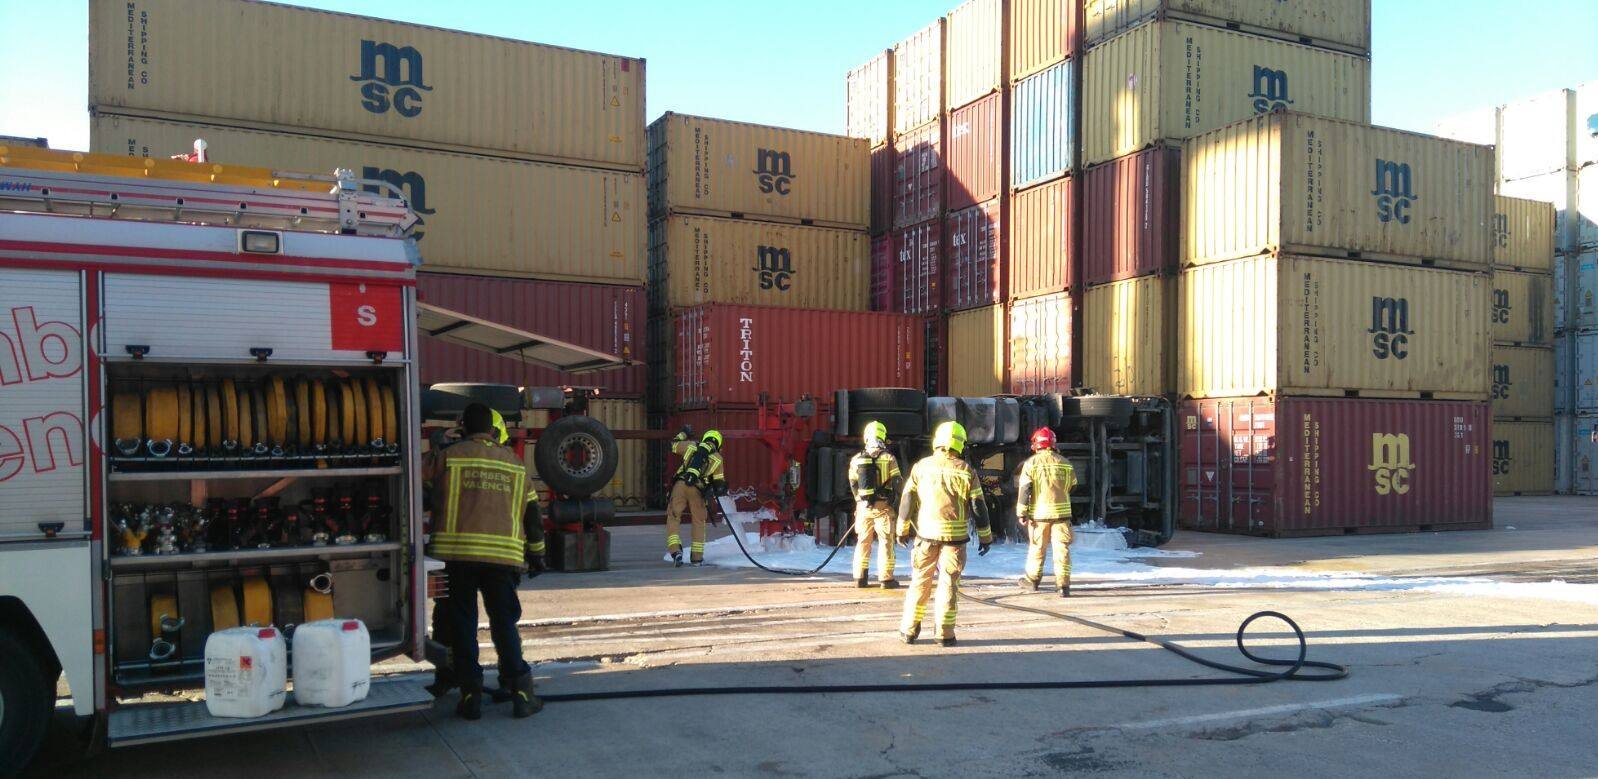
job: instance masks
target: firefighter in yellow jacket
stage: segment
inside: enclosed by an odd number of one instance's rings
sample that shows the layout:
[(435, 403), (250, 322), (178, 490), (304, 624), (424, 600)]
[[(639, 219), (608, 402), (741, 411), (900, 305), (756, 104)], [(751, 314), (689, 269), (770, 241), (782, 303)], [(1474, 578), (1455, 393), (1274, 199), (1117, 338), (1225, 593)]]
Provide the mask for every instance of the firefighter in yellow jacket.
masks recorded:
[(494, 698), (512, 701), (514, 717), (527, 717), (543, 708), (535, 694), (531, 669), (523, 658), (521, 637), (517, 625), (522, 612), (517, 590), (524, 568), (535, 576), (544, 570), (544, 535), (533, 486), (523, 463), (510, 448), (503, 445), (496, 413), (483, 404), (473, 403), (463, 411), (464, 439), (445, 448), (443, 435), (437, 437), (423, 464), (424, 477), (432, 484), (436, 511), (427, 554), (444, 561), (449, 595), (438, 607), (450, 610), (448, 618), (434, 624), (448, 625), (452, 672), (450, 681), (462, 688), (457, 713), (467, 719), (479, 719), (482, 711), (482, 670), (479, 660), (477, 596), (482, 595), (498, 660), (500, 690)]
[(961, 458), (967, 435), (962, 425), (953, 421), (940, 424), (933, 436), (933, 453), (913, 466), (900, 502), (898, 538), (906, 544), (914, 538), (912, 553), (913, 578), (906, 595), (899, 637), (907, 644), (917, 639), (928, 601), (936, 584), (934, 620), (936, 637), (944, 647), (954, 646), (959, 581), (967, 558), (967, 545), (970, 539), (968, 517), (975, 520), (979, 542), (978, 555), (985, 555), (991, 546), (992, 536), (981, 486), (975, 470)]
[(902, 478), (896, 458), (887, 449), (887, 428), (882, 422), (872, 421), (867, 423), (863, 431), (864, 449), (850, 460), (848, 475), (852, 495), (856, 498), (854, 568), (857, 587), (867, 587), (873, 542), (880, 542), (881, 558), (879, 581), (883, 589), (895, 589), (900, 586), (895, 577), (895, 511)]
[(1054, 450), (1056, 440), (1053, 430), (1041, 427), (1031, 437), (1031, 447), (1034, 454), (1020, 469), (1018, 480), (1017, 520), (1029, 530), (1029, 546), (1024, 573), (1020, 580), (1022, 587), (1037, 592), (1042, 575), (1046, 551), (1052, 546), (1056, 586), (1062, 598), (1069, 596), (1071, 562), (1069, 546), (1072, 536), (1070, 493), (1077, 481), (1070, 461)]
[(698, 442), (689, 441), (687, 427), (673, 439), (673, 452), (682, 458), (674, 477), (667, 512), (667, 548), (676, 566), (683, 565), (680, 531), (682, 515), (685, 511), (690, 512), (692, 524), (692, 540), (690, 562), (695, 565), (702, 565), (706, 534), (705, 526), (708, 514), (707, 499), (716, 499), (727, 493), (726, 479), (723, 470), (723, 459), (720, 453), (723, 439), (717, 430), (707, 430)]

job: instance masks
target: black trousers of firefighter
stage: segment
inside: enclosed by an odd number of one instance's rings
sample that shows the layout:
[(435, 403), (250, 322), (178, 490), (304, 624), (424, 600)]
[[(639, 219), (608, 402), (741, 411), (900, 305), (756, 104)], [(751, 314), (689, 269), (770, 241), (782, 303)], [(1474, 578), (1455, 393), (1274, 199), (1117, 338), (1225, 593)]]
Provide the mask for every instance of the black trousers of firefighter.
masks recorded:
[(481, 685), (483, 671), (479, 661), (478, 626), (478, 594), (481, 593), (490, 626), (490, 634), (496, 650), (501, 686), (531, 670), (523, 658), (520, 634), (517, 625), (523, 611), (516, 591), (521, 579), (521, 572), (509, 566), (450, 561), (446, 563), (445, 571), (448, 581), (448, 595), (443, 605), (448, 612), (443, 626), (448, 628), (452, 668), (456, 683)]

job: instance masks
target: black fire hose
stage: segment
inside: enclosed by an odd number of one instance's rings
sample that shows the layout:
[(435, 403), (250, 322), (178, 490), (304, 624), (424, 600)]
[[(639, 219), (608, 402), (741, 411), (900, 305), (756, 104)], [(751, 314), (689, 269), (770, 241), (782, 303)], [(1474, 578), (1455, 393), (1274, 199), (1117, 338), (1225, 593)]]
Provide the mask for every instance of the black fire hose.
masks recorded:
[(762, 570), (775, 574), (797, 576), (807, 576), (817, 573), (826, 567), (842, 549), (844, 544), (854, 532), (853, 524), (839, 539), (832, 551), (822, 563), (814, 569), (807, 570), (768, 567), (755, 559), (744, 545), (741, 538), (742, 532), (737, 528), (733, 527), (732, 520), (723, 509), (720, 504), (720, 498), (718, 497), (711, 501), (727, 525), (740, 550), (749, 561)]

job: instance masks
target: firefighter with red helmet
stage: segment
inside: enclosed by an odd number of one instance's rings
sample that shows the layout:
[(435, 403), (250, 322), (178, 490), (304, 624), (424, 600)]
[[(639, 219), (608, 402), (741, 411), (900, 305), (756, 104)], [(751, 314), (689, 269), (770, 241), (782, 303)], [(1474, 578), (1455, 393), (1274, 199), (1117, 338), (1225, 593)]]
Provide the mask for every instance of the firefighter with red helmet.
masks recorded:
[(1072, 536), (1070, 493), (1076, 483), (1075, 471), (1069, 461), (1055, 450), (1056, 438), (1052, 430), (1045, 427), (1035, 431), (1031, 438), (1032, 455), (1021, 467), (1018, 478), (1017, 520), (1028, 529), (1029, 545), (1024, 572), (1020, 580), (1022, 587), (1034, 592), (1038, 590), (1043, 571), (1046, 552), (1052, 547), (1056, 585), (1061, 597), (1068, 597), (1070, 586), (1070, 544)]

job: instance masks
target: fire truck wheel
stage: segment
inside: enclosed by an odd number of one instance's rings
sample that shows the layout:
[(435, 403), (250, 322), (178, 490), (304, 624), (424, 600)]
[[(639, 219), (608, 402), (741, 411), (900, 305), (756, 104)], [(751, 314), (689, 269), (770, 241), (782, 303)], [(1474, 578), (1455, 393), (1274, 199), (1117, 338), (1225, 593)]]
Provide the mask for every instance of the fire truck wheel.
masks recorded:
[(587, 498), (607, 485), (616, 472), (619, 462), (616, 439), (604, 424), (592, 417), (575, 415), (562, 417), (549, 424), (540, 435), (534, 449), (534, 465), (540, 478), (555, 492), (570, 498)]
[(54, 690), (47, 682), (41, 663), (29, 645), (5, 629), (0, 627), (0, 698), (0, 776), (11, 776), (19, 773), (32, 759), (43, 741), (53, 717)]
[(926, 403), (926, 394), (919, 390), (904, 388), (866, 388), (849, 390), (849, 403), (851, 415), (868, 415), (881, 412), (904, 412), (920, 414), (925, 413)]

